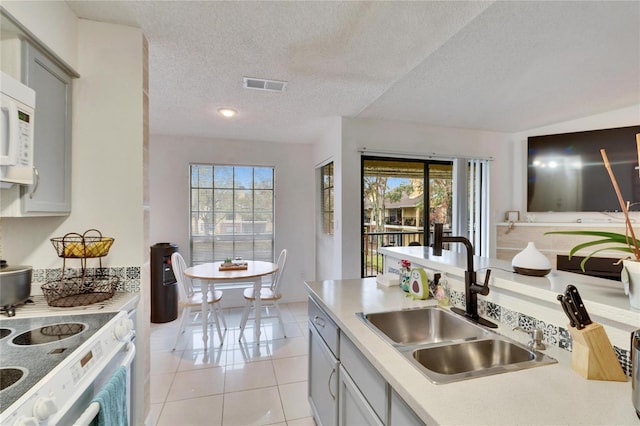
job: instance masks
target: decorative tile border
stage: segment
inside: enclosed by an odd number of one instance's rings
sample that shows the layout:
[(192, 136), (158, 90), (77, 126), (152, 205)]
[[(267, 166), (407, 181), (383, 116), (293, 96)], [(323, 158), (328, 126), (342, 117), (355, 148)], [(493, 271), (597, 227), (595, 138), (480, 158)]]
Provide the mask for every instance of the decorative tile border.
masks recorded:
[[(114, 267), (92, 268), (86, 268), (85, 276), (114, 276), (118, 278), (118, 285), (115, 291), (122, 292), (140, 292), (141, 266), (127, 266), (125, 267)], [(32, 284), (41, 285), (47, 282), (60, 280), (63, 276), (62, 272), (62, 268), (52, 268), (48, 269), (33, 269)], [(64, 277), (73, 277), (81, 275), (82, 270), (78, 268), (65, 268)]]

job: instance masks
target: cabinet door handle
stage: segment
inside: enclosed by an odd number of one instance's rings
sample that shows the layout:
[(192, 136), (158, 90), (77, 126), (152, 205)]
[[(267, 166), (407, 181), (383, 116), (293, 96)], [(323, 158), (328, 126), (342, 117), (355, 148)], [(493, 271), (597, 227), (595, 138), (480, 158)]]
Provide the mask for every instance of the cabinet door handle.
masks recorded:
[(329, 393), (334, 401), (336, 400), (336, 398), (333, 392), (332, 393), (331, 381), (337, 369), (333, 368), (328, 380), (328, 389)]
[(317, 315), (315, 316), (314, 317), (314, 323), (319, 326), (323, 328), (324, 328), (326, 324), (323, 318)]
[(33, 186), (33, 188), (29, 193), (29, 198), (32, 199), (34, 195), (37, 190), (39, 183), (39, 173), (37, 168), (35, 167), (33, 168), (34, 172), (35, 182)]

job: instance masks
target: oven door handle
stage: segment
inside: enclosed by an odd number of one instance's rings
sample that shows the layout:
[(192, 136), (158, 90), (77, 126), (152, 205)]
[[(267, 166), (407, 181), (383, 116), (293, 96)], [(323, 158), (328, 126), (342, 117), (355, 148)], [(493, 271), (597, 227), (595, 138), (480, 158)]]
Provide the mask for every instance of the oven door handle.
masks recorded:
[[(100, 404), (97, 402), (91, 402), (79, 418), (78, 418), (74, 424), (74, 426), (88, 426), (95, 418), (98, 414), (100, 410)], [(135, 356), (136, 352), (136, 347), (132, 342), (128, 342), (126, 346), (126, 350), (128, 353), (124, 360), (122, 361), (121, 366), (128, 368), (132, 362)], [(130, 395), (127, 396), (129, 399)]]
[(129, 366), (132, 362), (136, 354), (136, 348), (134, 343), (130, 342), (128, 342), (126, 346), (126, 350), (128, 353), (125, 359), (122, 361), (121, 366), (128, 368)]

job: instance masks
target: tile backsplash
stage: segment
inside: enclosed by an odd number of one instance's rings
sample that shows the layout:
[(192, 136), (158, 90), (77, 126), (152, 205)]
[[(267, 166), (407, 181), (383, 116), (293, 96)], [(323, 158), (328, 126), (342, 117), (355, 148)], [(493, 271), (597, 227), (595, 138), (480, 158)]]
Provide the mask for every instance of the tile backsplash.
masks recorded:
[[(139, 292), (140, 288), (141, 266), (124, 266), (120, 267), (85, 268), (85, 276), (90, 278), (98, 276), (101, 277), (110, 276), (118, 278), (118, 285), (115, 291), (122, 292)], [(63, 279), (81, 276), (83, 270), (79, 268), (65, 268), (63, 273), (62, 268), (51, 268), (47, 269), (33, 269), (32, 284), (39, 289), (42, 284), (53, 281), (58, 281)]]

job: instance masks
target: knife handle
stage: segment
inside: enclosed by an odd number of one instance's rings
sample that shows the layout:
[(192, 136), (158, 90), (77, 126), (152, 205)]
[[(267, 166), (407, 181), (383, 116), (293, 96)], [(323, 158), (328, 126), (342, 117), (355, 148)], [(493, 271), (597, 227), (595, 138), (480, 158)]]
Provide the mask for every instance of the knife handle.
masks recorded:
[(563, 295), (559, 294), (558, 296), (557, 294), (557, 299), (560, 303), (563, 310), (568, 318), (570, 322), (570, 327), (575, 327), (576, 325), (575, 321), (573, 319), (572, 315), (570, 314), (568, 306), (566, 304), (565, 298)]
[(575, 327), (579, 330), (583, 329), (585, 325), (583, 323), (580, 317), (577, 309), (577, 305), (574, 302), (569, 293), (567, 293), (564, 297), (567, 307), (575, 322)]
[(573, 310), (575, 313), (576, 318), (579, 324), (578, 328), (581, 329), (588, 325), (592, 323), (592, 322), (584, 304), (578, 290), (575, 286), (570, 284), (566, 289), (565, 295), (573, 305)]

